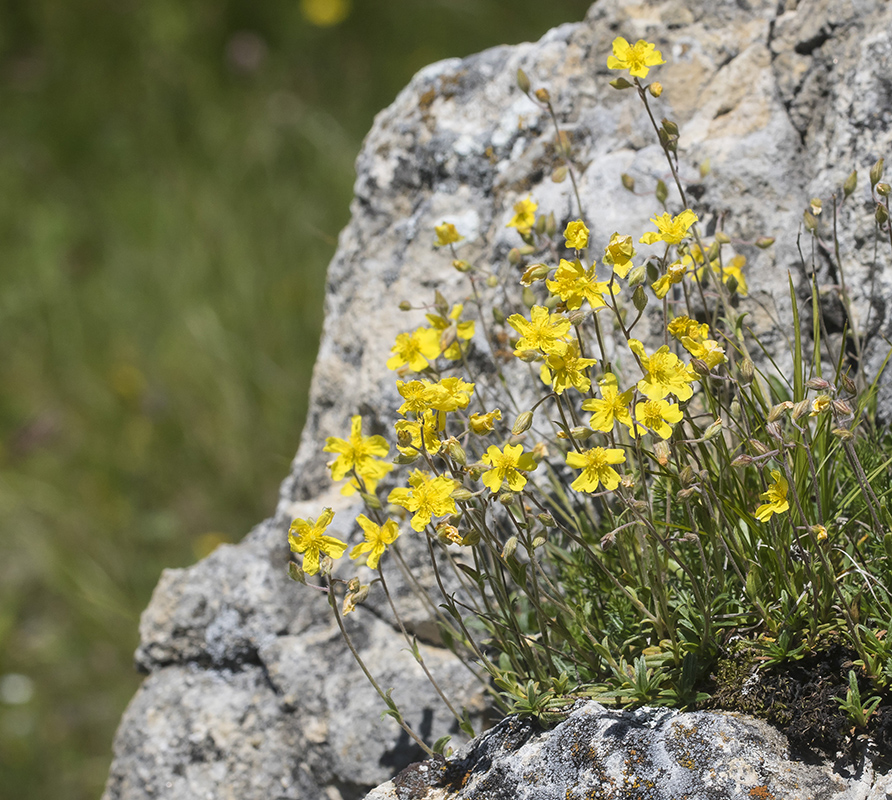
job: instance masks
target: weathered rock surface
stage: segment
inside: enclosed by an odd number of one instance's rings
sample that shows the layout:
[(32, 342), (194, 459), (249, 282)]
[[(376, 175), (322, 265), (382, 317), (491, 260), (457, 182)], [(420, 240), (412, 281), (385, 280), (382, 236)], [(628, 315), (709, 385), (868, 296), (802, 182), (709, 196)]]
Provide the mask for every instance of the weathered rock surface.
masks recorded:
[[(887, 245), (875, 249), (866, 169), (881, 155), (892, 156), (892, 5), (882, 0), (751, 0), (725, 4), (706, 0), (601, 0), (582, 23), (563, 25), (537, 43), (494, 49), (466, 59), (441, 62), (423, 70), (376, 120), (357, 162), (356, 199), (328, 275), (325, 323), (306, 426), (274, 518), (260, 525), (238, 545), (222, 548), (193, 568), (166, 571), (142, 620), (138, 664), (150, 674), (129, 707), (119, 731), (105, 800), (214, 797), (351, 800), (387, 779), (417, 756), (393, 720), (379, 718), (380, 703), (341, 643), (323, 598), (287, 580), (287, 527), (293, 516), (314, 517), (327, 505), (339, 512), (331, 531), (355, 542), (359, 535), (346, 524), (361, 508), (330, 487), (321, 448), (326, 436), (344, 436), (352, 413), (362, 413), (373, 431), (390, 435), (397, 396), (393, 376), (384, 366), (396, 334), (422, 321), (421, 312), (399, 313), (399, 300), (429, 301), (435, 287), (453, 301), (467, 296), (467, 282), (432, 245), (434, 225), (451, 220), (465, 236), (459, 255), (517, 285), (504, 256), (518, 240), (506, 225), (516, 201), (532, 193), (542, 210), (553, 210), (560, 224), (577, 216), (567, 185), (551, 183), (555, 137), (548, 116), (515, 88), (518, 67), (550, 92), (562, 127), (571, 136), (585, 216), (593, 225), (593, 252), (599, 252), (613, 231), (645, 231), (658, 208), (651, 192), (658, 178), (671, 181), (635, 93), (613, 91), (605, 64), (614, 36), (655, 41), (668, 62), (658, 75), (665, 88), (659, 111), (680, 124), (684, 179), (708, 232), (720, 223), (732, 239), (747, 242), (763, 234), (779, 238), (770, 251), (738, 243), (748, 260), (751, 318), (783, 362), (790, 321), (784, 313), (788, 270), (799, 282), (803, 273), (796, 240), (803, 210), (812, 196), (828, 197), (856, 167), (862, 184), (840, 211), (841, 251), (857, 323), (864, 332), (864, 363), (869, 372), (879, 367), (892, 327), (892, 277)], [(373, 603), (348, 619), (362, 652), (418, 729), (433, 737), (455, 729), (395, 631)], [(423, 606), (409, 609), (409, 623), (449, 690), (479, 710), (481, 701), (463, 667), (435, 647), (434, 626)], [(829, 251), (817, 248), (818, 282), (831, 287), (840, 280)], [(825, 302), (840, 331), (844, 318), (831, 288)], [(640, 195), (621, 189), (622, 172), (637, 178)], [(712, 173), (702, 182), (696, 166), (709, 158)], [(484, 367), (488, 356), (482, 347), (475, 353)], [(689, 797), (710, 797), (691, 788)]]
[(786, 740), (772, 726), (749, 717), (720, 713), (681, 713), (663, 709), (616, 711), (591, 702), (578, 705), (566, 720), (550, 731), (543, 731), (534, 724), (509, 717), (446, 761), (429, 761), (412, 765), (387, 783), (372, 791), (365, 800), (601, 800), (746, 800), (774, 798), (789, 800), (884, 800), (892, 795), (892, 777), (874, 776), (869, 766), (858, 778), (849, 780), (828, 767), (790, 761)]

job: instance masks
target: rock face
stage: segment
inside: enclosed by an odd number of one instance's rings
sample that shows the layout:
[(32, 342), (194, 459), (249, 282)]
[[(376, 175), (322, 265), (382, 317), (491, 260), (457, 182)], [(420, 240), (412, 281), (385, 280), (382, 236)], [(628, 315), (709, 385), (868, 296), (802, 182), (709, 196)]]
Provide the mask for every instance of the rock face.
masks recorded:
[[(465, 237), (458, 254), (510, 280), (506, 254), (518, 241), (507, 225), (514, 203), (530, 194), (561, 223), (578, 216), (566, 184), (553, 184), (554, 132), (547, 114), (515, 88), (518, 67), (550, 92), (561, 126), (572, 140), (584, 215), (593, 225), (593, 252), (600, 252), (613, 231), (646, 230), (658, 207), (651, 194), (657, 179), (670, 177), (635, 93), (613, 91), (605, 64), (614, 36), (654, 41), (663, 52), (661, 112), (680, 125), (684, 178), (708, 232), (720, 223), (734, 241), (777, 236), (773, 249), (736, 246), (748, 258), (749, 310), (767, 345), (784, 357), (789, 321), (784, 315), (788, 271), (799, 284), (804, 273), (796, 240), (804, 208), (814, 195), (827, 200), (855, 167), (861, 176), (859, 189), (840, 210), (841, 256), (856, 322), (864, 333), (863, 365), (876, 371), (892, 328), (892, 280), (888, 244), (876, 251), (866, 170), (880, 155), (892, 156), (892, 5), (882, 0), (746, 0), (732, 4), (703, 0), (601, 0), (582, 23), (560, 26), (534, 44), (497, 48), (469, 58), (438, 63), (422, 71), (376, 120), (359, 157), (353, 215), (329, 270), (324, 328), (306, 426), (274, 518), (259, 525), (239, 545), (223, 547), (191, 569), (166, 571), (142, 620), (137, 664), (149, 674), (122, 720), (104, 800), (213, 797), (353, 800), (418, 757), (394, 721), (378, 717), (382, 706), (345, 649), (323, 598), (287, 580), (287, 527), (293, 517), (316, 517), (325, 505), (340, 513), (330, 531), (355, 542), (357, 533), (337, 520), (352, 519), (362, 508), (330, 486), (321, 449), (326, 436), (345, 436), (351, 414), (362, 413), (368, 430), (392, 436), (392, 409), (398, 406), (393, 374), (384, 367), (396, 334), (421, 322), (421, 312), (399, 313), (402, 298), (428, 303), (435, 288), (455, 301), (467, 295), (467, 282), (432, 245), (434, 225), (450, 220)], [(456, 730), (385, 614), (373, 604), (348, 618), (358, 647), (416, 728), (432, 738)], [(483, 705), (465, 668), (438, 646), (429, 612), (421, 605), (407, 610), (407, 623), (449, 692), (480, 713)], [(830, 318), (841, 331), (845, 319), (833, 288), (840, 280), (831, 249), (817, 246), (814, 258)], [(772, 747), (776, 739), (760, 724), (720, 716), (730, 736), (751, 729)], [(798, 797), (767, 778), (776, 794), (717, 795), (691, 788), (688, 797)], [(609, 725), (591, 709), (583, 709), (574, 724)], [(508, 725), (476, 745), (476, 752), (515, 729)], [(621, 189), (622, 173), (635, 177), (640, 195)], [(656, 716), (668, 735), (688, 723)], [(631, 717), (612, 724), (629, 733), (639, 724)], [(702, 181), (696, 166), (709, 158), (712, 173)], [(467, 797), (527, 796), (484, 794), (476, 781)], [(410, 797), (395, 783), (385, 796)], [(536, 797), (566, 796), (552, 787)]]
[(790, 762), (785, 738), (766, 723), (744, 716), (719, 713), (680, 713), (664, 709), (643, 709), (631, 712), (609, 710), (594, 702), (580, 704), (566, 720), (546, 733), (533, 724), (510, 717), (472, 742), (447, 761), (429, 761), (411, 766), (369, 794), (365, 800), (585, 800), (592, 798), (622, 800), (645, 797), (651, 800), (746, 800), (776, 798), (787, 800), (883, 800), (892, 795), (892, 777), (875, 777), (869, 767), (857, 779), (847, 780), (826, 767)]

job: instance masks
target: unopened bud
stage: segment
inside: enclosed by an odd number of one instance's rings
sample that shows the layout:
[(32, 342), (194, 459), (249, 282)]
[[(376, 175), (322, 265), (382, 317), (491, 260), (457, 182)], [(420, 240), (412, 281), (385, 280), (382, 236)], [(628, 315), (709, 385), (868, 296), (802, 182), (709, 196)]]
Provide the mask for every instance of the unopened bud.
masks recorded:
[(640, 265), (634, 268), (628, 273), (627, 280), (628, 287), (637, 287), (645, 281), (647, 276), (647, 270), (645, 265)]
[(635, 287), (632, 298), (633, 304), (637, 311), (641, 312), (645, 309), (648, 303), (648, 297), (641, 284), (640, 284)]
[(518, 68), (517, 73), (517, 84), (521, 91), (527, 94), (530, 92), (531, 86), (529, 78), (522, 69)]
[(795, 404), (791, 414), (793, 420), (797, 420), (806, 414), (811, 410), (811, 402), (806, 399)]
[(635, 189), (635, 179), (631, 176), (625, 173), (621, 174), (621, 181), (624, 188), (633, 193)]
[(793, 407), (792, 401), (784, 401), (778, 404), (777, 404), (770, 409), (766, 420), (770, 423), (774, 422), (782, 416), (785, 412)]
[(850, 405), (847, 401), (838, 399), (832, 401), (831, 405), (835, 413), (840, 416), (847, 417), (853, 414), (853, 411)]
[(560, 165), (553, 170), (551, 177), (552, 182), (557, 183), (561, 183), (565, 181), (568, 176), (568, 167), (565, 165)]
[(521, 263), (522, 257), (519, 248), (515, 247), (509, 250), (507, 257), (509, 263), (516, 266)]
[(710, 246), (707, 252), (707, 256), (706, 257), (709, 262), (711, 262), (717, 259), (720, 253), (721, 244), (716, 240)]
[(404, 300), (399, 303), (399, 309), (404, 312), (412, 310), (412, 305), (408, 300)]
[(763, 456), (772, 452), (770, 448), (761, 441), (754, 439), (748, 439), (747, 443), (751, 450), (756, 453), (757, 456)]
[(846, 179), (843, 185), (844, 197), (848, 197), (853, 194), (857, 186), (857, 170), (853, 170)]
[(843, 441), (850, 441), (854, 438), (854, 434), (849, 430), (842, 428), (834, 428), (831, 433)]
[(491, 310), (494, 322), (499, 325), (504, 324), (506, 318), (504, 313), (499, 307), (493, 306)]
[(888, 219), (888, 213), (886, 209), (882, 204), (878, 204), (876, 208), (875, 215), (876, 222), (881, 226), (885, 224)]
[(567, 317), (571, 324), (576, 327), (583, 323), (588, 315), (588, 312), (581, 309), (575, 309), (567, 313)]
[(532, 411), (524, 411), (517, 417), (511, 431), (515, 435), (519, 435), (530, 429), (532, 425), (534, 416)]
[[(545, 215), (541, 214), (537, 216), (534, 228), (535, 232), (541, 236), (546, 232), (547, 219)], [(531, 245), (527, 245), (530, 249), (530, 253), (535, 251), (535, 247)]]
[(855, 383), (848, 375), (844, 374), (839, 378), (842, 384), (845, 391), (849, 394), (855, 395), (857, 389)]
[(723, 427), (723, 419), (718, 418), (705, 430), (703, 438), (705, 442), (710, 440), (720, 433)]
[(731, 243), (731, 239), (727, 234), (722, 231), (718, 231), (715, 235), (715, 241), (721, 245), (726, 245)]
[(587, 427), (583, 426), (578, 426), (570, 429), (570, 433), (573, 439), (577, 441), (584, 441), (591, 437), (594, 433), (594, 431)]
[(521, 284), (526, 287), (530, 286), (535, 282), (545, 279), (548, 275), (550, 269), (547, 265), (539, 263), (529, 266), (524, 272), (520, 280)]
[(736, 468), (740, 468), (748, 466), (753, 463), (754, 459), (750, 456), (746, 454), (740, 454), (731, 461), (731, 466)]
[(410, 452), (401, 452), (393, 458), (393, 463), (397, 465), (409, 465), (415, 462), (420, 456), (420, 451), (415, 450)]
[(620, 77), (609, 82), (609, 85), (618, 90), (622, 90), (635, 87), (634, 85), (624, 78)]
[(452, 491), (450, 496), (454, 500), (460, 502), (466, 502), (471, 500), (476, 495), (468, 489), (464, 487), (458, 487)]
[(648, 86), (648, 90), (654, 98), (659, 98), (663, 91), (663, 87), (661, 83), (657, 82), (653, 82)]
[(708, 375), (710, 372), (710, 368), (708, 364), (701, 359), (697, 358), (692, 358), (691, 365), (695, 372), (702, 377)]
[[(766, 426), (766, 430), (771, 437), (778, 441), (784, 441), (783, 433), (781, 427), (775, 422), (769, 422)], [(806, 408), (807, 411), (807, 405)]]
[(680, 490), (677, 494), (677, 498), (682, 501), (686, 501), (696, 494), (699, 494), (700, 488), (695, 486)]
[(497, 499), (500, 504), (504, 506), (509, 506), (513, 504), (517, 498), (517, 494), (513, 492), (509, 491), (504, 491), (498, 495)]
[(529, 350), (515, 351), (515, 356), (520, 360), (526, 363), (532, 363), (536, 361), (541, 360), (542, 356), (538, 350), (534, 350), (528, 349)]
[(692, 485), (695, 480), (695, 474), (692, 468), (686, 465), (679, 473), (679, 477), (682, 485), (686, 488)]
[(300, 566), (293, 561), (289, 561), (288, 568), (288, 573), (290, 578), (295, 581), (302, 584), (306, 584), (306, 574)]
[(365, 492), (359, 492), (360, 496), (368, 508), (375, 510), (380, 510), (382, 506), (380, 501), (376, 495)]
[(733, 419), (739, 419), (741, 415), (741, 406), (739, 400), (735, 397), (731, 404), (729, 408), (730, 414)]
[(673, 121), (666, 118), (662, 118), (661, 122), (663, 129), (671, 136), (677, 137), (679, 134), (679, 130), (677, 124)]
[(539, 88), (534, 93), (536, 98), (541, 102), (546, 104), (550, 102), (550, 94), (547, 89), (543, 88)]
[(450, 438), (445, 444), (444, 448), (448, 455), (461, 466), (465, 466), (467, 463), (466, 453), (458, 441), (454, 438)]
[(879, 195), (885, 197), (889, 196), (890, 192), (892, 192), (892, 187), (889, 183), (881, 182), (876, 185), (876, 190)]
[(540, 536), (534, 538), (531, 544), (533, 550), (540, 548), (548, 541), (545, 537), (540, 535)]
[(831, 385), (828, 381), (820, 377), (814, 377), (805, 382), (806, 387), (819, 391), (825, 391), (829, 389)]
[(548, 214), (546, 218), (545, 231), (546, 235), (550, 237), (554, 237), (557, 231), (557, 224), (555, 216), (553, 211)]
[(454, 269), (461, 273), (466, 273), (471, 272), (473, 268), (471, 264), (464, 260), (458, 260), (453, 260), (452, 265)]
[(665, 466), (668, 464), (671, 454), (670, 444), (664, 440), (658, 440), (654, 446), (654, 454), (658, 462), (661, 466)]
[(330, 575), (334, 565), (334, 559), (327, 555), (323, 555), (320, 559), (319, 566), (319, 574), (324, 577)]
[(739, 380), (742, 386), (748, 386), (753, 380), (755, 371), (753, 362), (748, 358), (744, 358), (739, 367)]
[(516, 549), (518, 544), (518, 540), (517, 536), (511, 536), (506, 542), (500, 554), (503, 559), (507, 559), (512, 556)]
[(809, 232), (813, 233), (817, 230), (818, 224), (816, 217), (812, 213), (810, 210), (806, 210), (803, 215), (803, 222), (805, 227)]
[(530, 287), (524, 287), (522, 294), (522, 301), (527, 308), (531, 308), (538, 303), (535, 293), (531, 289)]
[(810, 202), (810, 209), (812, 213), (815, 217), (819, 216), (822, 212), (822, 202), (820, 198), (813, 198)]
[(884, 159), (880, 158), (871, 168), (869, 174), (872, 189), (879, 183), (883, 176), (884, 166)]
[(615, 544), (616, 540), (616, 533), (611, 531), (602, 537), (600, 541), (600, 546), (602, 550), (606, 551), (612, 548)]
[(554, 517), (550, 513), (544, 512), (537, 515), (537, 518), (542, 525), (547, 528), (556, 528), (556, 523)]
[(499, 285), (499, 281), (498, 277), (494, 274), (489, 274), (486, 279), (486, 286), (489, 288), (494, 288)]
[(761, 249), (766, 249), (774, 244), (775, 240), (775, 237), (767, 237), (763, 236), (758, 238), (755, 243), (755, 246)]

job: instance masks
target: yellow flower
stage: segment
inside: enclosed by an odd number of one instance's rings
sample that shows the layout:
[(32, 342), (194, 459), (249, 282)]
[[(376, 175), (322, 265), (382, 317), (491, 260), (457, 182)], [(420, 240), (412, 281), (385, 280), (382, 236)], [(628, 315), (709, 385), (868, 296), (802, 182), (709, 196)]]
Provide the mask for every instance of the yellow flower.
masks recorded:
[(571, 483), (571, 488), (577, 491), (586, 492), (594, 492), (601, 483), (608, 490), (612, 491), (616, 489), (620, 481), (619, 475), (610, 465), (626, 462), (625, 454), (621, 449), (596, 447), (579, 453), (574, 451), (569, 452), (566, 457), (566, 463), (573, 468), (582, 469), (582, 473)]
[(595, 359), (580, 358), (579, 347), (577, 341), (571, 341), (566, 352), (562, 355), (552, 354), (547, 356), (540, 369), (540, 376), (543, 382), (552, 386), (557, 394), (561, 395), (571, 385), (583, 394), (589, 390), (591, 383), (584, 370), (596, 363)]
[(810, 412), (810, 416), (814, 416), (818, 415), (824, 411), (830, 406), (831, 402), (830, 396), (826, 394), (822, 394), (815, 398), (812, 403), (812, 411)]
[(613, 42), (613, 55), (607, 58), (607, 66), (611, 69), (629, 69), (631, 77), (646, 78), (650, 67), (665, 63), (660, 52), (655, 50), (655, 45), (640, 39), (634, 45), (630, 45), (627, 40), (622, 37), (617, 37)]
[(455, 514), (457, 510), (451, 494), (458, 485), (457, 481), (444, 476), (432, 476), (428, 473), (415, 470), (409, 478), (410, 488), (399, 487), (391, 490), (387, 502), (402, 506), (414, 514), (410, 526), (417, 531), (423, 530), (426, 525), (430, 523), (433, 516), (440, 516)]
[(528, 234), (535, 223), (535, 215), (538, 205), (529, 198), (520, 201), (514, 205), (515, 216), (507, 223), (506, 227), (514, 227), (522, 234)]
[(566, 247), (578, 250), (582, 250), (587, 246), (589, 238), (589, 230), (581, 219), (567, 223), (564, 233)]
[(704, 340), (709, 336), (709, 326), (705, 323), (698, 323), (686, 316), (678, 316), (671, 321), (667, 326), (669, 334), (680, 341), (686, 337), (696, 342)]
[(503, 482), (507, 483), (509, 489), (513, 492), (520, 492), (527, 483), (527, 479), (519, 470), (530, 471), (536, 469), (537, 464), (531, 454), (524, 454), (521, 445), (506, 445), (503, 452), (493, 445), (488, 448), (487, 453), (480, 459), (483, 463), (488, 464), (493, 468), (483, 473), (481, 479), (484, 485), (494, 493), (499, 491)]
[(686, 336), (681, 338), (681, 343), (690, 354), (695, 358), (702, 360), (710, 370), (711, 370), (727, 361), (724, 349), (717, 341), (709, 339), (702, 341), (698, 341)]
[(458, 232), (454, 224), (445, 222), (440, 225), (434, 227), (437, 238), (434, 243), (434, 247), (441, 247), (456, 243), (465, 239)]
[(625, 278), (633, 265), (631, 260), (635, 253), (631, 235), (625, 235), (621, 236), (617, 233), (614, 233), (605, 249), (604, 263), (612, 267), (613, 271), (621, 278)]
[(427, 368), (430, 362), (436, 359), (440, 352), (439, 334), (435, 331), (427, 328), (418, 328), (412, 333), (399, 333), (391, 350), (393, 354), (386, 363), (387, 367), (392, 370), (407, 366), (410, 371), (419, 372)]
[(636, 420), (662, 438), (667, 440), (672, 434), (672, 425), (679, 423), (683, 416), (681, 409), (676, 405), (664, 400), (648, 400), (648, 401), (636, 404), (635, 412)]
[(303, 555), (303, 571), (309, 575), (315, 575), (319, 570), (320, 554), (325, 554), (336, 560), (342, 556), (347, 547), (345, 543), (333, 537), (324, 535), (324, 531), (332, 521), (334, 514), (330, 508), (325, 508), (317, 520), (311, 519), (295, 519), (290, 526), (289, 535), (289, 543), (292, 551)]
[(377, 569), (379, 561), (387, 546), (393, 543), (399, 535), (399, 528), (395, 521), (388, 519), (382, 527), (370, 520), (364, 515), (359, 515), (356, 519), (364, 533), (365, 541), (353, 547), (349, 555), (350, 559), (356, 559), (368, 552), (367, 566), (372, 569)]
[(468, 407), (475, 384), (466, 382), (458, 377), (448, 377), (430, 385), (427, 391), (427, 396), (430, 408), (438, 412), (438, 429), (442, 431), (445, 427), (445, 413)]
[[(710, 267), (713, 274), (720, 277), (723, 283), (727, 284), (731, 278), (734, 278), (736, 285), (735, 291), (742, 297), (748, 296), (748, 286), (745, 278), (742, 272), (742, 268), (746, 262), (745, 256), (741, 255), (737, 255), (729, 260), (727, 265), (721, 265), (718, 259), (711, 262)], [(706, 267), (704, 266), (697, 270), (697, 278), (702, 280)], [(698, 260), (703, 261), (702, 257)]]
[(680, 261), (676, 261), (669, 265), (665, 274), (651, 285), (657, 297), (661, 299), (668, 293), (670, 286), (682, 282), (686, 271), (686, 265)]
[[(362, 420), (361, 415), (354, 415), (351, 420), (351, 433), (348, 440), (335, 437), (327, 437), (323, 452), (339, 453), (337, 458), (329, 464), (333, 480), (339, 481), (352, 472), (364, 481), (366, 492), (373, 492), (379, 480), (393, 468), (391, 464), (381, 461), (377, 458), (386, 456), (390, 447), (381, 435), (363, 436), (361, 432)], [(342, 494), (347, 495), (353, 494), (359, 486), (355, 478), (342, 489)]]
[(691, 209), (686, 209), (674, 218), (667, 213), (650, 219), (658, 227), (658, 232), (647, 232), (638, 240), (644, 244), (651, 244), (661, 241), (671, 244), (678, 244), (687, 236), (689, 228), (699, 219)]
[(396, 381), (396, 389), (405, 402), (396, 410), (404, 416), (408, 414), (421, 414), (431, 409), (429, 389), (432, 385), (430, 381), (425, 380), (421, 381)]
[(507, 321), (521, 336), (516, 345), (515, 356), (526, 350), (540, 350), (547, 354), (562, 354), (567, 351), (568, 343), (564, 340), (571, 328), (571, 324), (569, 320), (558, 314), (550, 314), (546, 306), (534, 306), (531, 310), (531, 320), (527, 320), (519, 314), (512, 314)]
[(609, 281), (597, 282), (594, 265), (586, 271), (578, 259), (571, 262), (561, 258), (554, 280), (546, 280), (546, 286), (552, 294), (559, 296), (567, 308), (572, 310), (578, 308), (582, 305), (583, 300), (587, 300), (592, 308), (604, 307), (606, 304), (603, 298), (603, 293), (608, 290)]
[(475, 332), (475, 324), (473, 320), (458, 322), (463, 310), (463, 304), (457, 304), (452, 307), (447, 317), (435, 314), (426, 314), (427, 318), (438, 337), (438, 343), (443, 341), (443, 334), (454, 325), (455, 339), (442, 353), (445, 357), (451, 360), (461, 360), (461, 348), (460, 341), (466, 341), (472, 338)]
[(616, 420), (624, 423), (632, 433), (634, 424), (629, 409), (634, 390), (630, 389), (622, 393), (618, 390), (616, 377), (611, 373), (606, 373), (599, 383), (602, 399), (588, 399), (582, 403), (583, 410), (594, 412), (590, 419), (590, 425), (593, 429), (608, 433), (612, 431)]
[(681, 360), (664, 345), (651, 356), (646, 355), (643, 344), (639, 340), (629, 339), (629, 346), (638, 357), (645, 375), (637, 384), (639, 390), (650, 400), (660, 400), (673, 393), (681, 402), (692, 397), (693, 391), (689, 384), (697, 379), (695, 374), (686, 367)]
[(771, 476), (775, 482), (769, 486), (766, 492), (762, 493), (760, 497), (768, 502), (758, 507), (755, 513), (756, 518), (763, 522), (767, 522), (773, 514), (779, 514), (789, 510), (789, 503), (786, 498), (789, 486), (787, 481), (781, 474), (780, 470), (771, 470)]
[(483, 436), (491, 433), (494, 429), (494, 424), (496, 420), (501, 420), (502, 416), (499, 408), (485, 414), (475, 413), (471, 415), (469, 422), (469, 427), (475, 434)]

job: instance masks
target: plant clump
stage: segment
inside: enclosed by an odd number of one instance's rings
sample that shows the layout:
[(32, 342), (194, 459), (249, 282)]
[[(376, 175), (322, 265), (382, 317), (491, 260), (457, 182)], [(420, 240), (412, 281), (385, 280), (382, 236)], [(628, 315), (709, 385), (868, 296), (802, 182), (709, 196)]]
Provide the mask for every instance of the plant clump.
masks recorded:
[[(520, 240), (500, 269), (483, 269), (457, 256), (464, 235), (449, 223), (436, 226), (432, 242), (467, 279), (467, 296), (449, 301), (437, 291), (422, 326), (397, 336), (389, 362), (402, 403), (394, 412), (395, 459), (384, 436), (364, 436), (362, 417), (354, 415), (348, 439), (328, 438), (332, 477), (362, 498), (366, 511), (356, 519), (365, 539), (348, 553), (375, 572), (370, 584), (335, 576), (334, 565), (348, 545), (325, 532), (333, 512), (292, 524), (291, 546), (304, 560), (290, 574), (325, 593), (348, 645), (393, 716), (423, 748), (441, 753), (447, 740), (425, 743), (409, 728), (390, 692), (379, 686), (351, 642), (342, 620), (373, 591), (383, 591), (418, 663), (427, 668), (393, 601), (384, 574), (395, 565), (438, 615), (444, 640), (482, 681), (502, 710), (553, 723), (580, 697), (626, 706), (729, 707), (760, 712), (829, 751), (887, 717), (892, 676), (892, 514), (892, 440), (878, 435), (872, 416), (873, 388), (848, 363), (847, 350), (861, 351), (857, 331), (848, 330), (842, 343), (828, 337), (814, 280), (790, 284), (791, 339), (788, 352), (771, 352), (748, 326), (744, 244), (767, 249), (774, 240), (734, 241), (721, 228), (705, 236), (707, 210), (688, 197), (679, 175), (678, 126), (652, 107), (667, 88), (642, 81), (664, 61), (652, 43), (616, 39), (608, 67), (628, 72), (610, 85), (638, 93), (665, 156), (674, 191), (657, 180), (651, 230), (613, 232), (599, 252), (581, 201), (568, 137), (561, 131), (548, 91), (518, 74), (520, 87), (554, 122), (559, 162), (552, 177), (569, 183), (580, 214), (562, 226), (530, 196), (518, 199), (506, 224)], [(398, 535), (422, 538), (437, 585), (420, 587), (400, 555)], [(870, 173), (878, 234), (891, 240), (882, 159)], [(723, 666), (737, 649), (759, 668), (735, 684)], [(802, 222), (813, 241), (823, 236), (819, 200), (812, 200)], [(436, 687), (465, 732), (472, 733), (468, 714)], [(855, 176), (830, 200), (834, 210), (856, 190)], [(846, 660), (846, 672), (821, 673), (827, 660)], [(850, 299), (842, 277), (837, 292), (847, 311)]]

